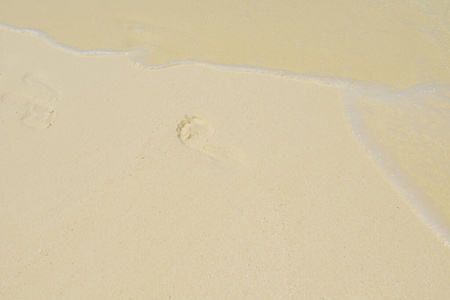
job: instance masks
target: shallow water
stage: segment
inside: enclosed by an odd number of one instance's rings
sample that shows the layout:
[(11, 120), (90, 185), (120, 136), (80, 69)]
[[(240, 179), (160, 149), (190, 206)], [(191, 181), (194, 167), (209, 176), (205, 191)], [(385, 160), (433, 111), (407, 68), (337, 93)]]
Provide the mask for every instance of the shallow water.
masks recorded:
[(193, 63), (207, 64), (215, 67), (242, 71), (275, 74), (300, 80), (341, 87), (343, 100), (347, 106), (350, 122), (357, 137), (392, 180), (412, 203), (412, 207), (442, 236), (449, 234), (450, 214), (449, 186), (450, 178), (450, 104), (449, 100), (450, 60), (448, 54), (449, 18), (446, 14), (445, 3), (438, 1), (361, 2), (347, 1), (338, 5), (323, 1), (312, 4), (289, 1), (279, 2), (275, 5), (266, 1), (243, 1), (210, 4), (199, 1), (152, 3), (145, 1), (95, 1), (62, 2), (56, 1), (25, 3), (31, 13), (23, 11), (24, 1), (1, 1), (0, 22), (14, 26), (16, 30), (38, 35), (68, 51), (84, 55), (112, 54), (125, 51), (133, 63), (145, 68), (160, 68), (178, 64)]
[(449, 99), (450, 91), (449, 86), (429, 85), (412, 87), (408, 90), (396, 91), (384, 89), (356, 89), (348, 90), (343, 93), (352, 127), (357, 137), (383, 169), (388, 176), (411, 202), (414, 209), (438, 232), (448, 240), (450, 227), (450, 203), (449, 199), (450, 189), (448, 182), (450, 182), (450, 103)]
[(281, 69), (296, 73), (356, 79), (367, 82), (382, 82), (388, 85), (406, 87), (431, 81), (450, 84), (450, 76), (448, 51), (449, 29), (448, 4), (444, 1), (362, 1), (348, 0), (337, 3), (324, 0), (311, 2), (307, 1), (225, 1), (150, 1), (140, 0), (61, 1), (57, 0), (42, 1), (7, 0), (0, 2), (0, 22), (21, 28), (33, 28), (43, 31), (60, 43), (84, 50), (99, 49), (129, 50), (139, 48), (146, 52), (146, 64), (157, 65), (173, 61), (192, 60), (229, 65), (248, 65), (273, 69)]

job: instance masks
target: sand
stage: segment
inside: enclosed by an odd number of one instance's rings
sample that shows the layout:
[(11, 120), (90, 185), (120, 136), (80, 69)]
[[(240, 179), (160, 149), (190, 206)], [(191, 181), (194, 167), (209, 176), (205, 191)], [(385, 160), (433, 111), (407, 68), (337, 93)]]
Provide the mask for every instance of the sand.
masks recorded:
[(84, 57), (64, 52), (34, 36), (2, 30), (1, 71), (1, 185), (0, 234), (1, 294), (4, 299), (71, 299), (216, 297), (221, 298), (376, 297), (444, 298), (450, 291), (450, 250), (412, 210), (410, 204), (387, 178), (351, 131), (339, 88), (270, 75), (221, 70), (201, 65), (183, 65), (157, 70), (142, 69), (130, 64), (127, 55)]
[[(335, 7), (320, 1), (302, 10), (289, 0), (275, 7), (265, 1), (207, 5), (197, 1), (153, 5), (142, 1), (127, 6), (121, 1), (72, 4), (55, 1), (27, 3), (32, 13), (23, 10), (23, 1), (3, 1), (0, 22), (43, 30), (50, 38), (0, 27), (0, 261), (0, 299), (80, 299), (217, 298), (221, 299), (376, 298), (446, 299), (450, 293), (450, 248), (443, 228), (450, 213), (448, 202), (448, 98), (445, 93), (450, 82), (446, 41), (447, 34), (441, 1), (384, 3), (370, 4), (350, 1)], [(140, 52), (80, 52), (74, 48), (127, 50), (139, 47), (150, 55), (136, 61)], [(429, 200), (435, 210), (428, 215), (418, 208), (428, 207), (421, 196)], [(374, 89), (376, 93), (359, 93), (356, 87)], [(415, 98), (416, 90), (429, 96)], [(142, 63), (161, 64), (155, 69)], [(195, 59), (181, 64), (173, 61)], [(268, 68), (248, 68), (231, 64)]]

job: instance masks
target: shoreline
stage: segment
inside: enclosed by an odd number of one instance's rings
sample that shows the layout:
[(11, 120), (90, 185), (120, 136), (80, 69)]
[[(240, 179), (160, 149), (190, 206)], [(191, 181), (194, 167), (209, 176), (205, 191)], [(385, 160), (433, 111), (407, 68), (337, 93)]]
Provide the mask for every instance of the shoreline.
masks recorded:
[(408, 202), (357, 140), (349, 124), (340, 88), (292, 80), (288, 78), (207, 68), (199, 65), (187, 65), (155, 70), (138, 69), (124, 56), (79, 57), (60, 51), (40, 40), (20, 34), (0, 32), (0, 38), (8, 41), (0, 52), (2, 59), (0, 89), (3, 102), (0, 133), (6, 141), (0, 157), (4, 169), (1, 208), (0, 235), (4, 237), (0, 252), (2, 270), (0, 292), (6, 298), (32, 297), (36, 298), (61, 297), (84, 298), (196, 296), (222, 295), (226, 297), (330, 297), (338, 295), (345, 297), (423, 297), (444, 298), (449, 291), (450, 250), (411, 210)]
[[(54, 0), (43, 3), (23, 3), (19, 1), (5, 0), (0, 18), (2, 22), (20, 27), (39, 28), (62, 43), (84, 49), (100, 48), (125, 50), (143, 47), (150, 55), (151, 65), (188, 58), (201, 61), (210, 61), (233, 65), (256, 65), (308, 74), (331, 75), (371, 82), (384, 82), (399, 87), (407, 87), (426, 81), (450, 84), (450, 74), (445, 67), (449, 62), (449, 58), (445, 53), (448, 31), (446, 26), (445, 3), (439, 0), (432, 0), (420, 3), (403, 0), (396, 2), (382, 1), (375, 3), (348, 0), (340, 4), (322, 1), (312, 4), (300, 2), (284, 1), (278, 4), (254, 1), (233, 1), (229, 3), (210, 3), (204, 0), (183, 2), (171, 1), (150, 3), (140, 0), (135, 0), (132, 5), (124, 0), (109, 1), (103, 0), (93, 2), (85, 0), (74, 3), (64, 3)], [(36, 13), (32, 14), (23, 9), (23, 4)]]
[(370, 137), (367, 128), (362, 129), (361, 112), (356, 111), (355, 104), (351, 104), (355, 95), (363, 93), (369, 95), (375, 102), (377, 97), (388, 96), (395, 99), (414, 98), (421, 94), (426, 95), (429, 90), (434, 90), (438, 96), (450, 88), (450, 85), (442, 85), (435, 83), (418, 84), (405, 89), (400, 89), (380, 83), (364, 82), (349, 78), (319, 76), (295, 73), (288, 71), (251, 66), (229, 65), (191, 60), (176, 61), (164, 63), (160, 65), (148, 65), (144, 63), (146, 55), (145, 50), (137, 49), (120, 51), (107, 49), (80, 50), (60, 43), (42, 31), (28, 28), (18, 28), (0, 22), (0, 30), (4, 30), (32, 36), (37, 39), (49, 44), (57, 50), (73, 55), (94, 57), (101, 56), (124, 56), (134, 65), (145, 70), (158, 70), (172, 67), (194, 65), (220, 70), (236, 72), (251, 73), (273, 76), (301, 82), (315, 84), (342, 89), (343, 100), (346, 106), (349, 122), (356, 137), (392, 182), (410, 202), (412, 208), (425, 223), (430, 227), (437, 236), (445, 241), (446, 245), (450, 245), (450, 219), (445, 218), (446, 213), (436, 209), (434, 200), (426, 196), (426, 192), (411, 182), (411, 175), (399, 169), (398, 162), (392, 157), (386, 155), (386, 151)]

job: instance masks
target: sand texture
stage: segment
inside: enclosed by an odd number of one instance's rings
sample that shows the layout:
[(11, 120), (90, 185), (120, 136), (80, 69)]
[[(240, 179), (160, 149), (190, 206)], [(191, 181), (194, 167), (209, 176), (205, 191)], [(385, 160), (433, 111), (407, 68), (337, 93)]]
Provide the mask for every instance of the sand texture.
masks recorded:
[(450, 293), (450, 249), (413, 210), (410, 203), (389, 179), (354, 135), (342, 99), (342, 88), (273, 75), (223, 70), (198, 64), (174, 66), (156, 70), (145, 69), (131, 64), (128, 55), (81, 56), (65, 52), (34, 36), (1, 29), (0, 34), (0, 234), (0, 299), (111, 299), (218, 298), (239, 299), (358, 298), (412, 298), (446, 299)]

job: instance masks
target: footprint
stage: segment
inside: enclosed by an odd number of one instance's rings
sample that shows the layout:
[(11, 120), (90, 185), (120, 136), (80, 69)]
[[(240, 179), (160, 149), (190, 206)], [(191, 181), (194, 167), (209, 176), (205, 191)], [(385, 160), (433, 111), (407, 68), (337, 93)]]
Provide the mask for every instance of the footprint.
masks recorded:
[(177, 128), (178, 137), (181, 142), (186, 146), (201, 152), (216, 160), (221, 160), (225, 159), (231, 155), (227, 150), (215, 143), (214, 137), (215, 129), (206, 121), (199, 117), (195, 116), (190, 117), (186, 115), (186, 118), (180, 122)]
[(17, 120), (22, 124), (30, 128), (37, 129), (45, 129), (50, 127), (56, 120), (56, 113), (55, 108), (57, 100), (57, 96), (55, 91), (41, 81), (34, 75), (27, 74), (23, 76), (22, 81), (17, 89), (11, 92), (3, 94), (0, 99), (0, 103), (5, 107), (1, 108), (2, 115), (2, 119)]

